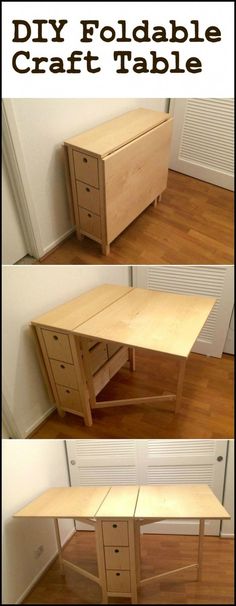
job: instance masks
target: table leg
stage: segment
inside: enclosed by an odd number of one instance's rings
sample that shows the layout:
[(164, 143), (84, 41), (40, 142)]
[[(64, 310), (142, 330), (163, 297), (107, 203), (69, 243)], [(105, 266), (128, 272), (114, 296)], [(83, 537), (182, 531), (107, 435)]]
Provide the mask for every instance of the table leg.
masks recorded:
[(58, 520), (56, 517), (54, 520), (55, 531), (57, 544), (58, 552), (59, 565), (60, 569), (60, 574), (63, 575), (65, 574), (63, 563), (62, 552), (61, 544), (59, 527)]
[(129, 356), (130, 370), (134, 372), (135, 370), (135, 348), (131, 347), (129, 349)]
[(129, 535), (130, 562), (131, 587), (131, 604), (138, 604), (137, 585), (137, 562), (136, 557), (137, 559), (136, 552), (136, 528), (135, 521), (132, 519), (128, 521)]
[(186, 365), (187, 360), (184, 358), (179, 361), (179, 371), (177, 384), (176, 401), (175, 409), (175, 413), (178, 413), (180, 409), (181, 405), (183, 388), (184, 380)]
[(80, 339), (82, 354), (83, 352), (84, 367), (85, 375), (89, 391), (89, 395), (90, 403), (91, 407), (94, 408), (96, 407), (96, 398), (94, 390), (93, 378), (91, 370), (90, 363), (88, 344), (88, 339), (84, 339)]
[(108, 604), (108, 600), (106, 582), (105, 561), (104, 556), (103, 545), (102, 524), (101, 520), (96, 520), (95, 530), (96, 542), (97, 559), (98, 565), (98, 572), (99, 578), (101, 582), (102, 600), (103, 605), (104, 604)]
[(135, 524), (135, 542), (136, 562), (136, 572), (137, 584), (139, 584), (141, 576), (141, 569), (140, 571), (141, 566), (141, 562), (140, 545), (140, 526), (139, 521), (136, 521)]
[(81, 351), (80, 348), (80, 344), (73, 335), (69, 334), (69, 338), (73, 359), (78, 381), (78, 388), (83, 408), (84, 420), (85, 426), (91, 426), (92, 424), (91, 406), (90, 405), (88, 391), (84, 369)]
[(199, 533), (198, 552), (198, 569), (197, 580), (200, 581), (202, 580), (202, 562), (203, 548), (204, 528), (205, 520), (203, 519), (202, 518), (199, 522)]
[(110, 253), (110, 244), (107, 244), (103, 243), (102, 246), (102, 254), (106, 256), (108, 256)]

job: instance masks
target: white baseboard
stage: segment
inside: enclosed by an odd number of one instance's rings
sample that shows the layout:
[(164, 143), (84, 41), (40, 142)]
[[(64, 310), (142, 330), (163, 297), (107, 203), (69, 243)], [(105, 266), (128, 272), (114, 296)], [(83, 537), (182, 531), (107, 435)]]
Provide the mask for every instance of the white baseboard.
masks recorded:
[[(21, 604), (22, 602), (33, 588), (36, 584), (53, 561), (57, 556), (57, 551), (55, 551), (55, 552), (48, 561), (32, 580), (31, 582), (15, 603), (16, 604)], [(75, 534), (76, 530), (74, 529), (70, 531), (66, 537), (63, 542), (63, 545)]]
[(50, 406), (50, 408), (34, 423), (24, 432), (24, 438), (27, 438), (48, 416), (55, 410), (56, 410), (56, 406)]
[(48, 253), (59, 244), (64, 240), (70, 236), (75, 230), (75, 226), (74, 226), (71, 228), (66, 232), (55, 240), (49, 245), (44, 248), (43, 250), (43, 254), (42, 256), (46, 255)]
[(221, 538), (227, 538), (234, 539), (234, 533), (221, 533)]

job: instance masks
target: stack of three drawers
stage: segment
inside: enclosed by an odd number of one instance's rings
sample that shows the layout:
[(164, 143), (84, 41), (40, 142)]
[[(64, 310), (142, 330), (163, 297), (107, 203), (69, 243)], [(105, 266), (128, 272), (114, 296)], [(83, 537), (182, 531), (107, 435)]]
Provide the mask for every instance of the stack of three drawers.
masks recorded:
[(130, 570), (131, 566), (128, 525), (128, 521), (121, 521), (115, 520), (113, 521), (103, 521), (102, 524), (103, 546), (104, 551), (105, 565), (107, 593), (122, 594), (131, 594), (131, 577)]

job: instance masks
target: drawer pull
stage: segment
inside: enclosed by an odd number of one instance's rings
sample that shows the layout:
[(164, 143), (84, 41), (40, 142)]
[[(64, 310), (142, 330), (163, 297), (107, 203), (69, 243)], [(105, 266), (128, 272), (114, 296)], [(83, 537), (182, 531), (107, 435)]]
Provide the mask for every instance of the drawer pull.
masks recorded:
[(115, 553), (119, 553), (119, 549), (115, 549), (115, 551), (114, 549)]
[(65, 366), (62, 364), (59, 366), (63, 369), (65, 369)]
[(70, 393), (70, 390), (68, 389), (66, 389), (66, 393)]
[(113, 528), (117, 528), (117, 524), (113, 524), (112, 526)]
[(90, 192), (90, 188), (88, 187), (86, 187), (86, 191), (89, 192)]
[(58, 336), (54, 335), (53, 338), (54, 340), (58, 340)]
[(86, 163), (88, 162), (87, 158), (83, 158), (83, 162)]
[(120, 573), (118, 572), (117, 571), (116, 576), (120, 576)]
[(91, 213), (88, 213), (88, 217), (91, 218), (92, 217)]

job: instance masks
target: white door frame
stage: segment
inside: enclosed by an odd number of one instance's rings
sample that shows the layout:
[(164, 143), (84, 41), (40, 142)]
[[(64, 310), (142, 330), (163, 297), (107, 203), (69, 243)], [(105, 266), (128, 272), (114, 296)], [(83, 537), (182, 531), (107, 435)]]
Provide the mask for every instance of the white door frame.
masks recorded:
[(3, 156), (10, 180), (13, 192), (14, 198), (28, 252), (32, 256), (39, 259), (44, 253), (39, 227), (32, 202), (23, 153), (20, 142), (13, 108), (10, 99), (4, 99), (2, 111), (3, 133)]

